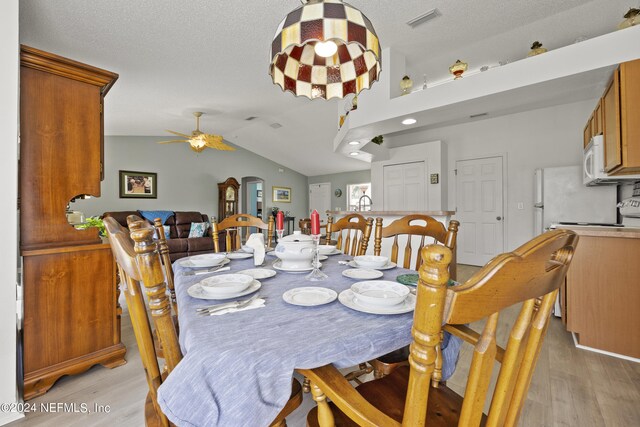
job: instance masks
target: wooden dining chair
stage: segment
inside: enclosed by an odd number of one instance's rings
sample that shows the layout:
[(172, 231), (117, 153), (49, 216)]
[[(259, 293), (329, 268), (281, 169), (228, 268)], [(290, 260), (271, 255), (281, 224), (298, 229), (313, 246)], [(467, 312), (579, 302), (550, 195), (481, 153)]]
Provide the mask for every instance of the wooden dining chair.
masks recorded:
[(244, 242), (248, 239), (251, 232), (251, 228), (256, 228), (267, 232), (265, 239), (265, 243), (267, 247), (271, 247), (274, 228), (274, 221), (273, 216), (269, 216), (268, 223), (257, 217), (247, 214), (237, 214), (228, 217), (218, 223), (214, 222), (212, 225), (212, 230), (214, 245), (214, 249), (216, 253), (220, 251), (219, 232), (226, 230), (225, 243), (225, 251), (229, 251), (239, 250)]
[[(462, 285), (447, 288), (449, 277), (448, 267), (452, 257), (451, 249), (441, 245), (430, 245), (423, 249), (412, 335), (410, 366), (400, 367), (388, 376), (362, 384), (354, 390), (333, 365), (299, 371), (311, 380), (312, 394), (317, 406), (308, 415), (307, 426), (454, 426), (475, 427), (480, 425), (495, 426), (516, 426), (521, 414), (557, 293), (564, 280), (579, 237), (570, 230), (553, 230), (537, 237), (512, 252), (498, 255)], [(474, 348), (464, 398), (437, 381), (437, 349), (443, 328), (472, 344)], [(519, 315), (511, 327), (506, 349), (496, 344), (496, 331), (501, 310), (516, 304), (521, 304)], [(495, 360), (501, 364), (487, 415), (483, 413)], [(485, 319), (483, 330), (479, 333), (463, 325)]]
[[(311, 235), (311, 219), (309, 218), (304, 218), (299, 220), (299, 229), (301, 233), (307, 235)], [(321, 235), (326, 235), (326, 223), (324, 224), (320, 223), (320, 230)], [(325, 230), (324, 232), (321, 230)]]
[[(446, 230), (442, 223), (430, 216), (417, 214), (403, 217), (384, 227), (382, 218), (376, 218), (374, 245), (374, 255), (380, 255), (383, 238), (393, 238), (390, 261), (398, 262), (399, 248), (398, 236), (406, 236), (403, 252), (403, 268), (410, 270), (413, 250), (412, 245), (412, 236), (420, 237), (414, 269), (418, 271), (422, 263), (422, 250), (425, 245), (425, 238), (428, 239), (426, 244), (439, 243), (452, 250), (452, 260), (449, 267), (449, 271), (451, 280), (456, 280), (456, 244), (459, 222), (454, 220), (450, 221)], [(380, 378), (389, 374), (398, 367), (408, 364), (409, 348), (407, 346), (368, 362), (373, 368), (374, 378)]]
[[(421, 252), (425, 244), (440, 243), (452, 249), (452, 261), (450, 267), (450, 278), (455, 281), (457, 276), (456, 267), (456, 245), (457, 233), (460, 223), (455, 220), (451, 220), (447, 229), (441, 222), (430, 216), (417, 214), (405, 216), (396, 220), (384, 228), (382, 218), (376, 218), (374, 238), (374, 255), (380, 255), (383, 238), (393, 238), (390, 261), (397, 263), (399, 254), (399, 236), (406, 236), (403, 252), (403, 268), (418, 270), (422, 262)], [(421, 238), (416, 253), (414, 267), (410, 267), (413, 255), (412, 240), (413, 235)]]
[(332, 215), (328, 217), (326, 229), (326, 241), (329, 242), (333, 241), (333, 234), (337, 232), (336, 249), (340, 250), (345, 254), (353, 256), (362, 255), (366, 253), (373, 226), (373, 218), (366, 218), (359, 214), (349, 214), (334, 223)]
[[(178, 342), (178, 336), (172, 318), (172, 305), (167, 294), (167, 284), (158, 245), (153, 239), (154, 228), (146, 221), (132, 217), (128, 218), (129, 230), (122, 227), (115, 219), (108, 217), (104, 219), (106, 229), (122, 281), (121, 285), (129, 311), (134, 332), (140, 353), (149, 388), (145, 404), (145, 426), (173, 426), (162, 412), (157, 401), (157, 390), (183, 357)], [(285, 417), (300, 405), (302, 401), (301, 385), (295, 378), (292, 383), (292, 394), (285, 407), (270, 425), (279, 427), (286, 426)], [(153, 332), (156, 332), (164, 352), (165, 367), (161, 370), (153, 341)], [(149, 301), (149, 309), (153, 323), (149, 321), (147, 306), (141, 292), (141, 283), (144, 287)]]

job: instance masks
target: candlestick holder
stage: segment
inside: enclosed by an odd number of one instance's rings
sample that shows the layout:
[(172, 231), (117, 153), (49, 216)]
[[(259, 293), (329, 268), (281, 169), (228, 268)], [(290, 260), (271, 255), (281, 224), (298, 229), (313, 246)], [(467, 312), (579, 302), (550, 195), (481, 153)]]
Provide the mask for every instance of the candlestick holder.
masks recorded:
[(311, 235), (313, 240), (315, 249), (314, 252), (313, 268), (312, 272), (308, 274), (305, 278), (306, 280), (315, 281), (321, 281), (327, 279), (328, 277), (327, 275), (320, 271), (319, 254), (319, 243), (321, 235)]

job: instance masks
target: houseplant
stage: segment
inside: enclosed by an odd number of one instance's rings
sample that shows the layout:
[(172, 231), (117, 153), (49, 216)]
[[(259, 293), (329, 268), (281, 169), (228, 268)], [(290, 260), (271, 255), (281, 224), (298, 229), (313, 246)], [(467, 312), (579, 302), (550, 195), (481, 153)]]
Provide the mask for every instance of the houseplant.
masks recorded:
[(76, 226), (77, 229), (86, 229), (90, 227), (94, 227), (98, 228), (99, 233), (100, 237), (106, 237), (106, 229), (103, 220), (98, 216), (91, 216), (93, 217), (86, 218), (85, 222)]

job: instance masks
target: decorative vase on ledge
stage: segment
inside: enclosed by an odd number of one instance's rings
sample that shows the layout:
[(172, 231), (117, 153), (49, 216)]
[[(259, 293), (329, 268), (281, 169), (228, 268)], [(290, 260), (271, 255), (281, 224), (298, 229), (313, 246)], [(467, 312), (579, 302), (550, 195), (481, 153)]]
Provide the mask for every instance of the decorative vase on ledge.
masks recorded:
[(453, 65), (449, 67), (449, 72), (454, 75), (454, 79), (458, 79), (462, 78), (462, 74), (466, 71), (468, 67), (467, 63), (463, 62), (458, 59)]
[(530, 50), (527, 56), (529, 57), (538, 55), (547, 52), (547, 49), (543, 47), (543, 46), (539, 41), (535, 41), (532, 45)]
[(636, 25), (640, 25), (640, 9), (636, 8), (630, 8), (628, 12), (622, 17), (627, 18), (618, 25), (618, 29), (620, 30)]

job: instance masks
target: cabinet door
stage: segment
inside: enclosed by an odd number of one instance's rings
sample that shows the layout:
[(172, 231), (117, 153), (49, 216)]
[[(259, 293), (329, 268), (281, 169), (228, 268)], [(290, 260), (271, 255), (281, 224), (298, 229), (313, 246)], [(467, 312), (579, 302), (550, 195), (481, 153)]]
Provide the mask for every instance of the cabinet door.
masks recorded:
[(589, 120), (586, 125), (583, 132), (583, 145), (585, 149), (588, 144), (589, 144), (591, 137), (591, 121)]
[(619, 70), (615, 70), (613, 80), (607, 89), (603, 98), (604, 145), (605, 165), (605, 171), (608, 172), (620, 166), (622, 162), (620, 131), (620, 95)]
[(640, 172), (640, 60), (636, 60), (621, 64), (620, 71), (620, 101), (621, 123), (621, 131), (620, 135), (622, 155), (622, 164), (621, 173), (636, 173)]
[(592, 129), (592, 135), (594, 136), (603, 134), (603, 130), (602, 107), (602, 98), (598, 103), (595, 111), (594, 112), (594, 118), (595, 128)]

